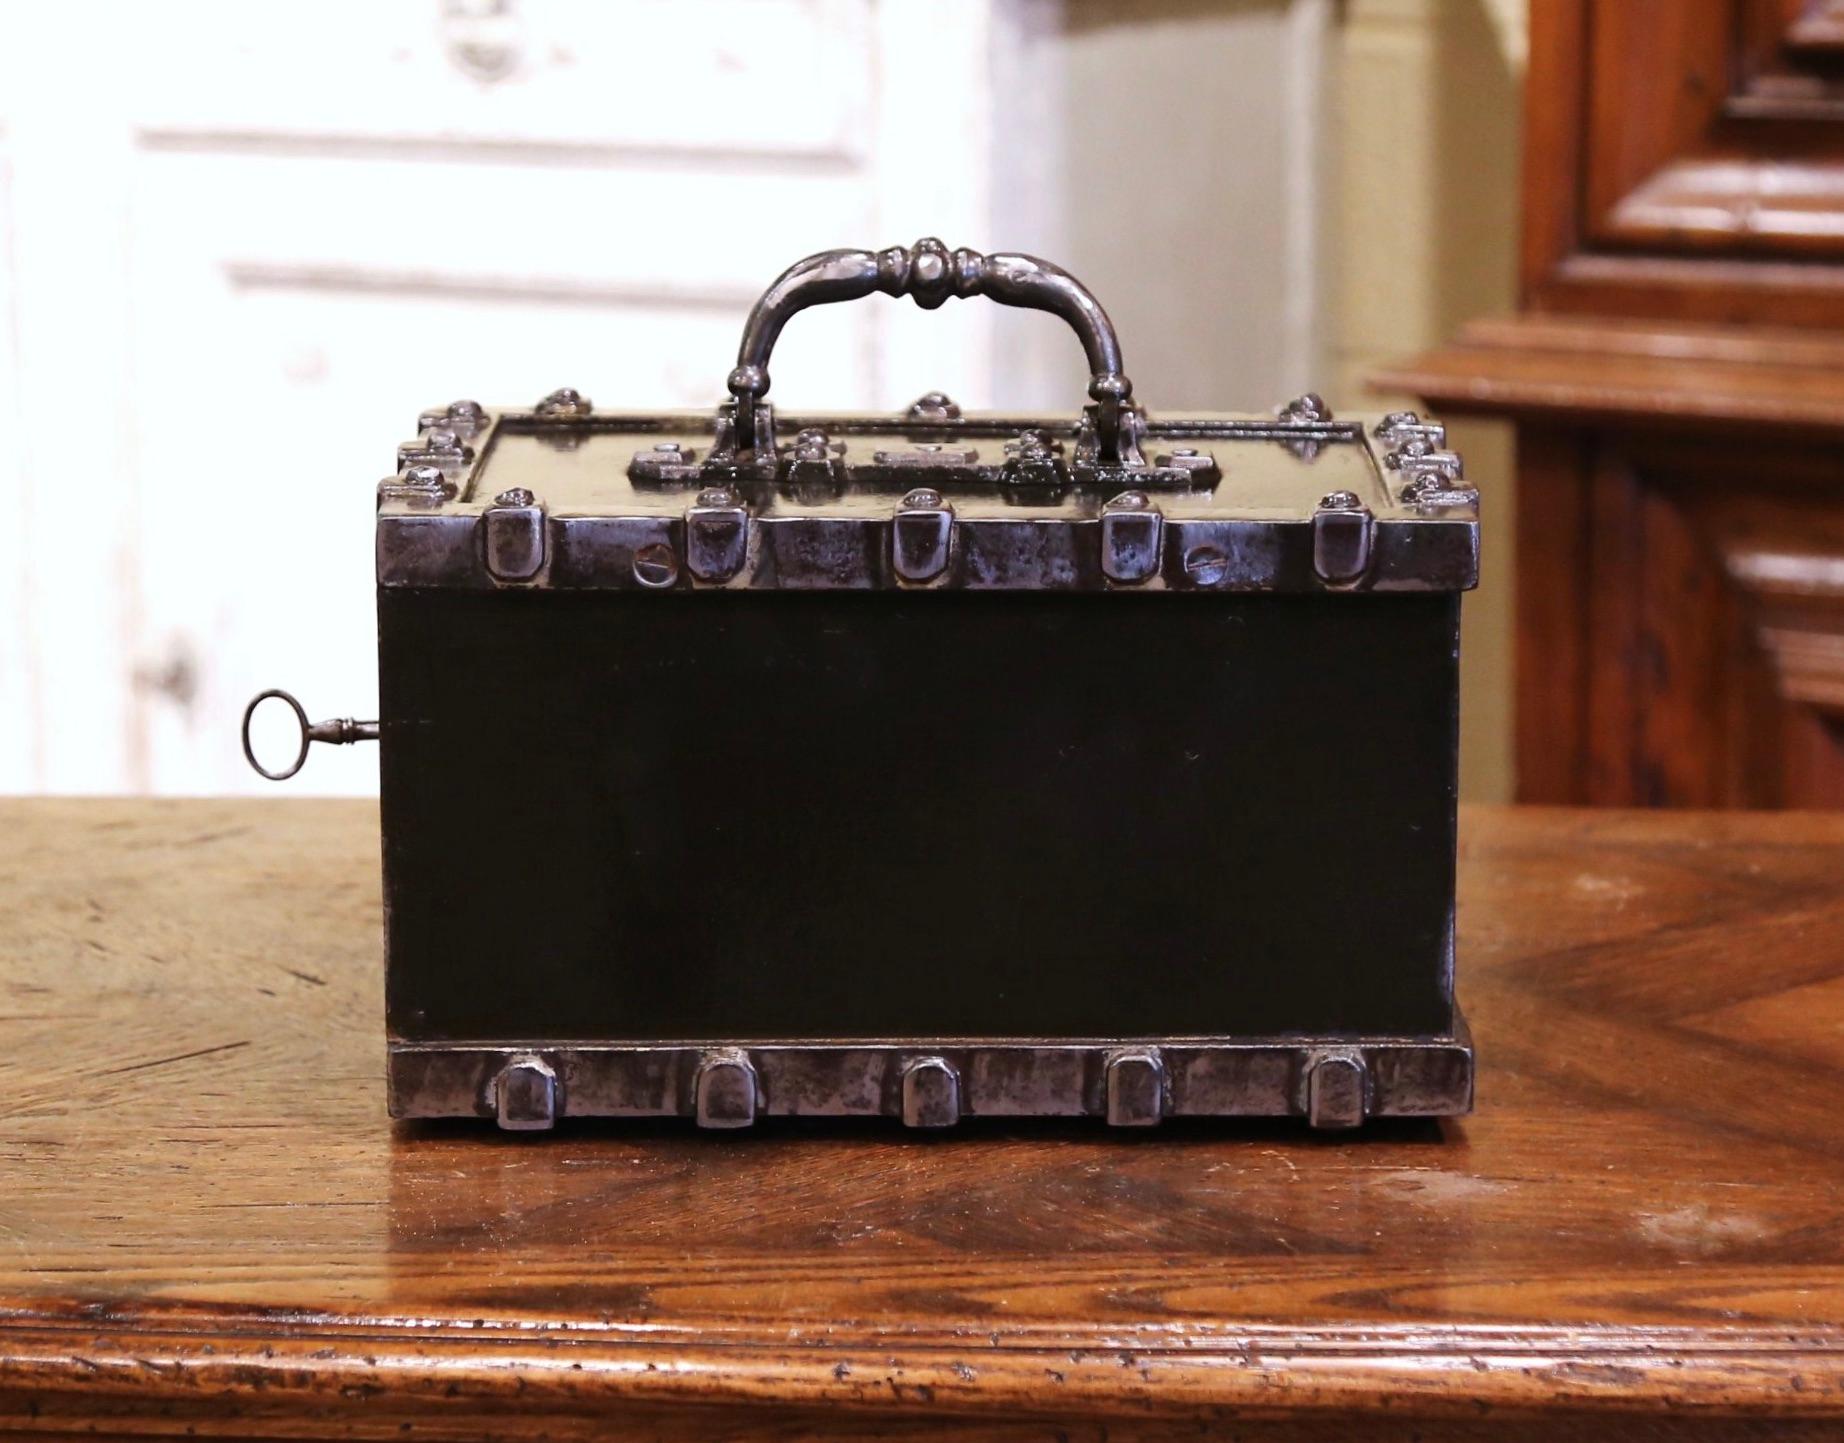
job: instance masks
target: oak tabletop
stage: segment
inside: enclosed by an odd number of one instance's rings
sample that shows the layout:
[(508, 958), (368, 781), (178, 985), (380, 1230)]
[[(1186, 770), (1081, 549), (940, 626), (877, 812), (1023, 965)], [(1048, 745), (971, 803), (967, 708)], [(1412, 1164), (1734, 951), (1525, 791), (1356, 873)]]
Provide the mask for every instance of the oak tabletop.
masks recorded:
[(925, 1137), (888, 1125), (767, 1123), (743, 1134), (703, 1135), (678, 1123), (567, 1125), (547, 1136), (389, 1122), (384, 1113), (377, 810), (365, 802), (18, 800), (0, 804), (0, 1430), (268, 1437), (912, 1436), (1305, 1438), (1362, 1437), (1844, 1438), (1844, 817), (1471, 810), (1462, 819), (1459, 983), (1482, 1059), (1475, 1116), (1326, 1137), (1283, 1124), (1172, 1125), (1129, 1136), (1087, 1123), (979, 1124)]

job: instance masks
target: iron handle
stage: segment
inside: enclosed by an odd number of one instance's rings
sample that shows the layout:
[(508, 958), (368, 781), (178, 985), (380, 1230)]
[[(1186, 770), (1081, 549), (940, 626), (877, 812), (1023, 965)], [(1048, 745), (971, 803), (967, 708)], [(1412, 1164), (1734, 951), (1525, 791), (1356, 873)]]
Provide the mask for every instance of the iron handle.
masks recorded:
[[(309, 723), (303, 705), (288, 691), (271, 688), (258, 693), (247, 706), (243, 716), (241, 732), (243, 751), (249, 765), (260, 775), (271, 781), (282, 781), (290, 778), (300, 771), (306, 760), (310, 746), (316, 742), (338, 745), (347, 745), (361, 741), (376, 741), (379, 737), (379, 722), (374, 720), (362, 721), (347, 717)], [(286, 770), (273, 771), (263, 766), (256, 758), (251, 739), (251, 723), (257, 708), (268, 699), (280, 699), (293, 710), (300, 729), (300, 743), (293, 762)]]
[(751, 310), (727, 386), (735, 401), (735, 433), (739, 449), (752, 448), (757, 401), (770, 389), (768, 362), (779, 333), (793, 315), (809, 306), (855, 299), (880, 291), (893, 296), (911, 295), (922, 308), (935, 309), (951, 297), (986, 296), (1002, 304), (1047, 311), (1064, 319), (1078, 334), (1090, 369), (1089, 395), (1095, 403), (1098, 460), (1113, 465), (1123, 461), (1122, 411), (1132, 397), (1132, 385), (1122, 368), (1119, 344), (1112, 324), (1096, 298), (1075, 278), (1056, 265), (1022, 253), (985, 255), (964, 247), (950, 253), (940, 240), (926, 237), (910, 248), (894, 247), (879, 251), (844, 249), (813, 254), (783, 271)]

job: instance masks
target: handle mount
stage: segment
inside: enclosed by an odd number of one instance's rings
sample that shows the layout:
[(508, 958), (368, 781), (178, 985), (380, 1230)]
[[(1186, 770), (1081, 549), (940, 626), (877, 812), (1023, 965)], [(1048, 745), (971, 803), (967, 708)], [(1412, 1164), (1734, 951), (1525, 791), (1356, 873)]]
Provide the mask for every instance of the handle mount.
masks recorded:
[(1105, 464), (1138, 464), (1134, 436), (1124, 433), (1122, 412), (1130, 406), (1133, 386), (1123, 370), (1114, 326), (1094, 296), (1066, 270), (1022, 253), (984, 255), (966, 247), (950, 252), (939, 239), (925, 237), (910, 248), (894, 247), (879, 251), (841, 249), (810, 255), (782, 273), (751, 310), (727, 386), (734, 399), (734, 434), (738, 451), (754, 451), (757, 437), (757, 401), (770, 390), (769, 358), (781, 330), (794, 314), (812, 305), (856, 299), (879, 291), (894, 296), (911, 295), (923, 309), (935, 309), (951, 297), (986, 296), (1002, 304), (1047, 311), (1062, 317), (1076, 332), (1087, 357), (1099, 460)]

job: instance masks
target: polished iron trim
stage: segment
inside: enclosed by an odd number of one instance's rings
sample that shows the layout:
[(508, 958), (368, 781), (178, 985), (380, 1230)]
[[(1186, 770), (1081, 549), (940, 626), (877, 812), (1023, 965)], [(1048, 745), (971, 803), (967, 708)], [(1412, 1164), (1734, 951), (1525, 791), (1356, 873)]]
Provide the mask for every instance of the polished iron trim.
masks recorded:
[[(625, 1043), (391, 1042), (388, 1084), (391, 1114), (400, 1118), (496, 1118), (505, 1070), (540, 1062), (554, 1074), (554, 1117), (683, 1117), (706, 1125), (743, 1126), (759, 1116), (887, 1117), (918, 1126), (948, 1126), (958, 1117), (1093, 1117), (1125, 1126), (1181, 1117), (1298, 1117), (1323, 1127), (1352, 1127), (1371, 1118), (1453, 1116), (1471, 1109), (1475, 1062), (1471, 1037), (1459, 1016), (1449, 1036), (1129, 1040), (911, 1040)], [(715, 1106), (714, 1067), (729, 1081), (751, 1079), (754, 1106)], [(1119, 1064), (1129, 1055), (1157, 1084), (1157, 1108), (1141, 1079), (1134, 1102), (1125, 1102)], [(725, 1087), (740, 1097), (751, 1088)]]

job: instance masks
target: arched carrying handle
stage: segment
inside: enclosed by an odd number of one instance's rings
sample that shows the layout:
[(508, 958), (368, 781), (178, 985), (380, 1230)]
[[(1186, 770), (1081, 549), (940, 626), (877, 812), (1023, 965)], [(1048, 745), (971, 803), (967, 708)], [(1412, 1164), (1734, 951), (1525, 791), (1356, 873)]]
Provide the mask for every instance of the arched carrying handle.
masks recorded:
[(1111, 322), (1095, 297), (1069, 273), (1048, 262), (1023, 254), (983, 255), (966, 247), (950, 252), (939, 239), (925, 238), (909, 248), (893, 247), (878, 252), (846, 249), (817, 253), (796, 263), (780, 275), (751, 310), (727, 386), (735, 400), (735, 432), (739, 449), (753, 445), (756, 403), (769, 389), (768, 359), (783, 327), (794, 314), (812, 305), (856, 299), (880, 291), (893, 296), (910, 295), (925, 309), (934, 309), (951, 297), (987, 296), (1002, 304), (1047, 311), (1060, 316), (1078, 333), (1090, 368), (1089, 394), (1096, 404), (1097, 459), (1110, 465), (1123, 462), (1122, 409), (1131, 400), (1132, 384), (1122, 370), (1119, 345)]

